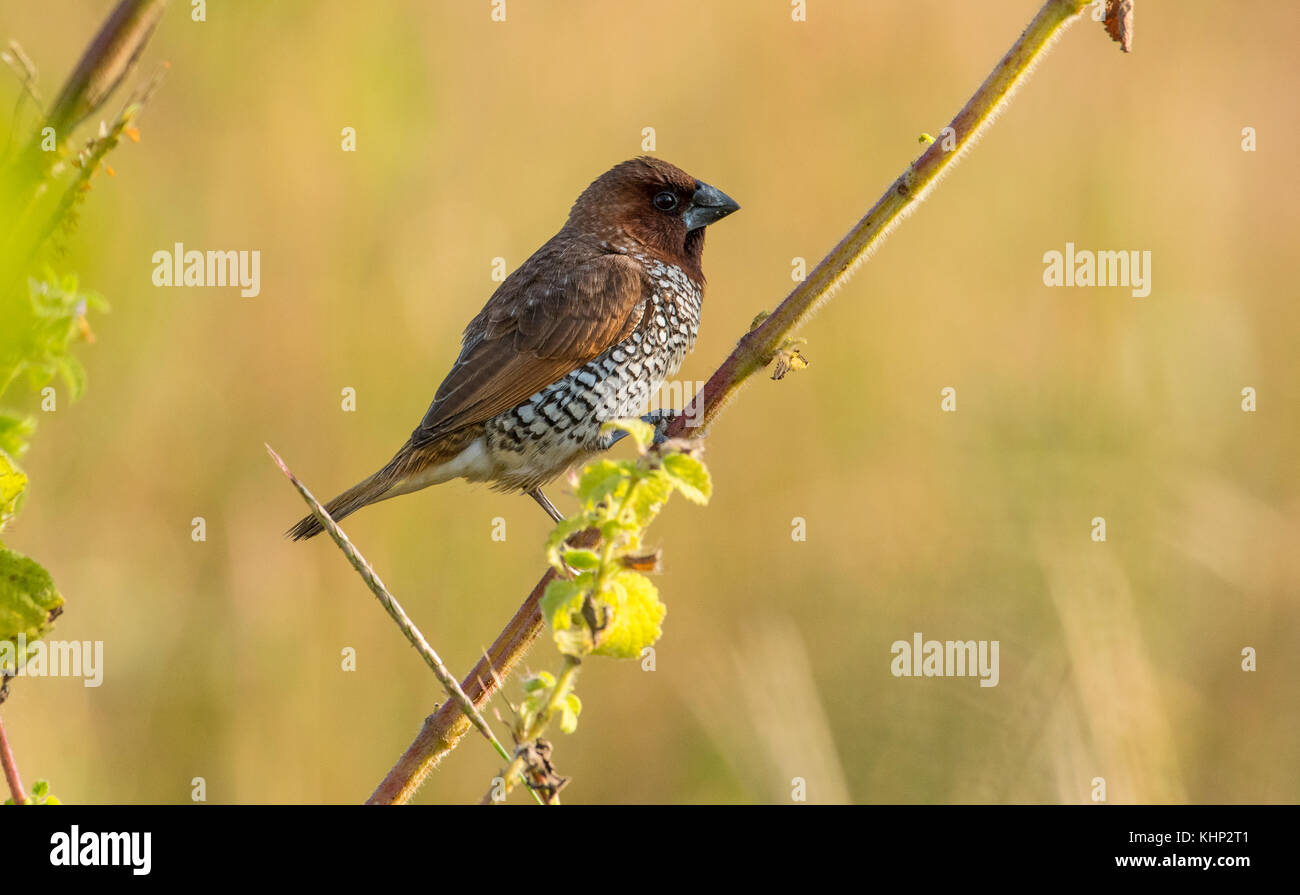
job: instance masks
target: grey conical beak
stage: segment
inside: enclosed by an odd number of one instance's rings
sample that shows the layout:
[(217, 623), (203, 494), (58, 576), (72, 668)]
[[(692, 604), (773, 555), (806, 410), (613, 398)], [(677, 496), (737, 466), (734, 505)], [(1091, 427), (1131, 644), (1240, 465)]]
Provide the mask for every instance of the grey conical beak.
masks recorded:
[(697, 188), (692, 196), (690, 205), (682, 215), (688, 230), (694, 230), (705, 227), (739, 210), (740, 206), (726, 194), (706, 183), (697, 181)]

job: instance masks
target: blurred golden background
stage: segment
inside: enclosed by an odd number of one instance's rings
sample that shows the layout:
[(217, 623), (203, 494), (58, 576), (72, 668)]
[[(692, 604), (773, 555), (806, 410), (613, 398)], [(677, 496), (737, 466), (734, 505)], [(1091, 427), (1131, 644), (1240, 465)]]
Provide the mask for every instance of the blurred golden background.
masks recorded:
[[(1296, 5), (1139, 4), (1134, 54), (1123, 56), (1092, 21), (1073, 25), (986, 137), (805, 330), (810, 367), (777, 383), (757, 376), (716, 424), (707, 443), (716, 496), (706, 509), (675, 499), (650, 534), (665, 556), (659, 588), (669, 610), (653, 674), (632, 663), (588, 662), (577, 686), (586, 706), (577, 734), (553, 737), (567, 802), (788, 802), (797, 776), (813, 802), (1086, 802), (1102, 776), (1111, 802), (1294, 802), (1300, 799), (1300, 549), (1296, 143)], [(54, 638), (104, 641), (104, 685), (91, 690), (75, 679), (18, 680), (3, 710), (20, 769), (69, 802), (187, 802), (196, 776), (213, 802), (361, 802), (443, 698), (434, 679), (330, 542), (282, 539), (304, 506), (264, 453), (266, 441), (325, 499), (384, 463), (420, 419), (458, 349), (460, 331), (492, 292), (491, 259), (516, 267), (559, 227), (578, 192), (613, 163), (640, 154), (643, 128), (655, 127), (658, 154), (733, 195), (744, 209), (709, 232), (703, 333), (680, 378), (705, 380), (756, 315), (790, 291), (792, 257), (815, 265), (972, 93), (1039, 7), (1038, 0), (987, 3), (814, 1), (800, 24), (784, 0), (638, 4), (509, 2), (506, 23), (492, 23), (490, 2), (208, 4), (206, 23), (173, 3), (134, 78), (166, 59), (172, 68), (140, 122), (142, 139), (113, 153), (114, 178), (97, 177), (65, 264), (113, 305), (79, 354), (90, 372), (85, 399), (44, 415), (26, 462), (32, 493), (5, 541), (47, 565), (69, 603)], [(548, 521), (531, 501), (456, 482), (365, 510), (344, 526), (455, 672), (467, 671), (538, 579)], [(0, 37), (22, 43), (51, 98), (113, 5), (109, 0), (53, 0), (0, 6)], [(262, 291), (154, 288), (152, 254), (179, 241), (188, 248), (260, 250)], [(892, 677), (890, 643), (925, 638), (1000, 640), (1000, 683)], [(1082, 249), (1151, 250), (1153, 290), (1044, 288), (1042, 255), (1070, 241)], [(431, 777), (418, 802), (477, 801), (501, 762), (473, 735)], [(529, 655), (533, 669), (559, 665), (545, 637)], [(13, 108), (19, 86), (3, 77), (0, 108)], [(957, 413), (940, 412), (942, 388), (957, 389)], [(1257, 129), (1258, 152), (1242, 152), (1242, 128)], [(1258, 650), (1258, 672), (1241, 670), (1242, 648)], [(356, 128), (357, 152), (341, 152), (342, 128)], [(1106, 518), (1108, 541), (1092, 542), (1092, 517)], [(1258, 412), (1241, 411), (1246, 386), (1258, 390)], [(344, 647), (357, 649), (357, 671), (339, 669)], [(562, 482), (550, 491), (562, 510), (573, 506)], [(507, 540), (491, 540), (493, 517), (506, 519)], [(356, 389), (356, 412), (340, 409), (345, 387)]]

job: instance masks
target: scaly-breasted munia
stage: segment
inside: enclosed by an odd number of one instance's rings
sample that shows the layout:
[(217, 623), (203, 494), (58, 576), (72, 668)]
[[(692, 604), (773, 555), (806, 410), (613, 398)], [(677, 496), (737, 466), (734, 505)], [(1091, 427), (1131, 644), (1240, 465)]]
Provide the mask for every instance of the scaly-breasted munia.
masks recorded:
[[(740, 208), (724, 193), (664, 161), (643, 157), (617, 165), (594, 181), (578, 198), (561, 230), (506, 279), (464, 331), (461, 352), (410, 439), (382, 469), (327, 503), (326, 509), (336, 521), (367, 505), (458, 477), (491, 483), (494, 488), (529, 493), (557, 520), (559, 515), (540, 487), (574, 464), (610, 446), (615, 438), (600, 433), (604, 421), (633, 416), (679, 367), (696, 340), (704, 283), (701, 261), (706, 227)], [(296, 541), (323, 531), (314, 516), (306, 516), (288, 532)]]

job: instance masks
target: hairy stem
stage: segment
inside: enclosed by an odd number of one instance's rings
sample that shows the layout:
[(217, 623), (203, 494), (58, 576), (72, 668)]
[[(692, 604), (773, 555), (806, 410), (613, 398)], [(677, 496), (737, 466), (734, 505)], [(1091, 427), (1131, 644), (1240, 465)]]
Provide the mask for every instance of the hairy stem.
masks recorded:
[(743, 336), (735, 349), (710, 378), (689, 409), (673, 420), (666, 429), (667, 437), (680, 437), (688, 427), (708, 427), (749, 376), (766, 366), (778, 350), (827, 298), (844, 285), (889, 233), (925, 196), (940, 178), (975, 141), (1009, 101), (1013, 93), (1066, 25), (1088, 4), (1089, 0), (1049, 0), (977, 91), (953, 119), (948, 128), (892, 184), (869, 211), (791, 293), (763, 323)]

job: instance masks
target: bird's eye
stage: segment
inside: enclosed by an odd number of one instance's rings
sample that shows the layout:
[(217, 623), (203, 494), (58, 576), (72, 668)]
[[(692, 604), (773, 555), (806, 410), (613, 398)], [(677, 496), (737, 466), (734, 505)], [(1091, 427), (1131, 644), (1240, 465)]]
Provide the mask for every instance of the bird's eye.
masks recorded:
[(653, 201), (654, 206), (659, 210), (665, 212), (670, 212), (677, 208), (678, 202), (677, 196), (671, 192), (665, 191), (659, 193), (654, 196)]

